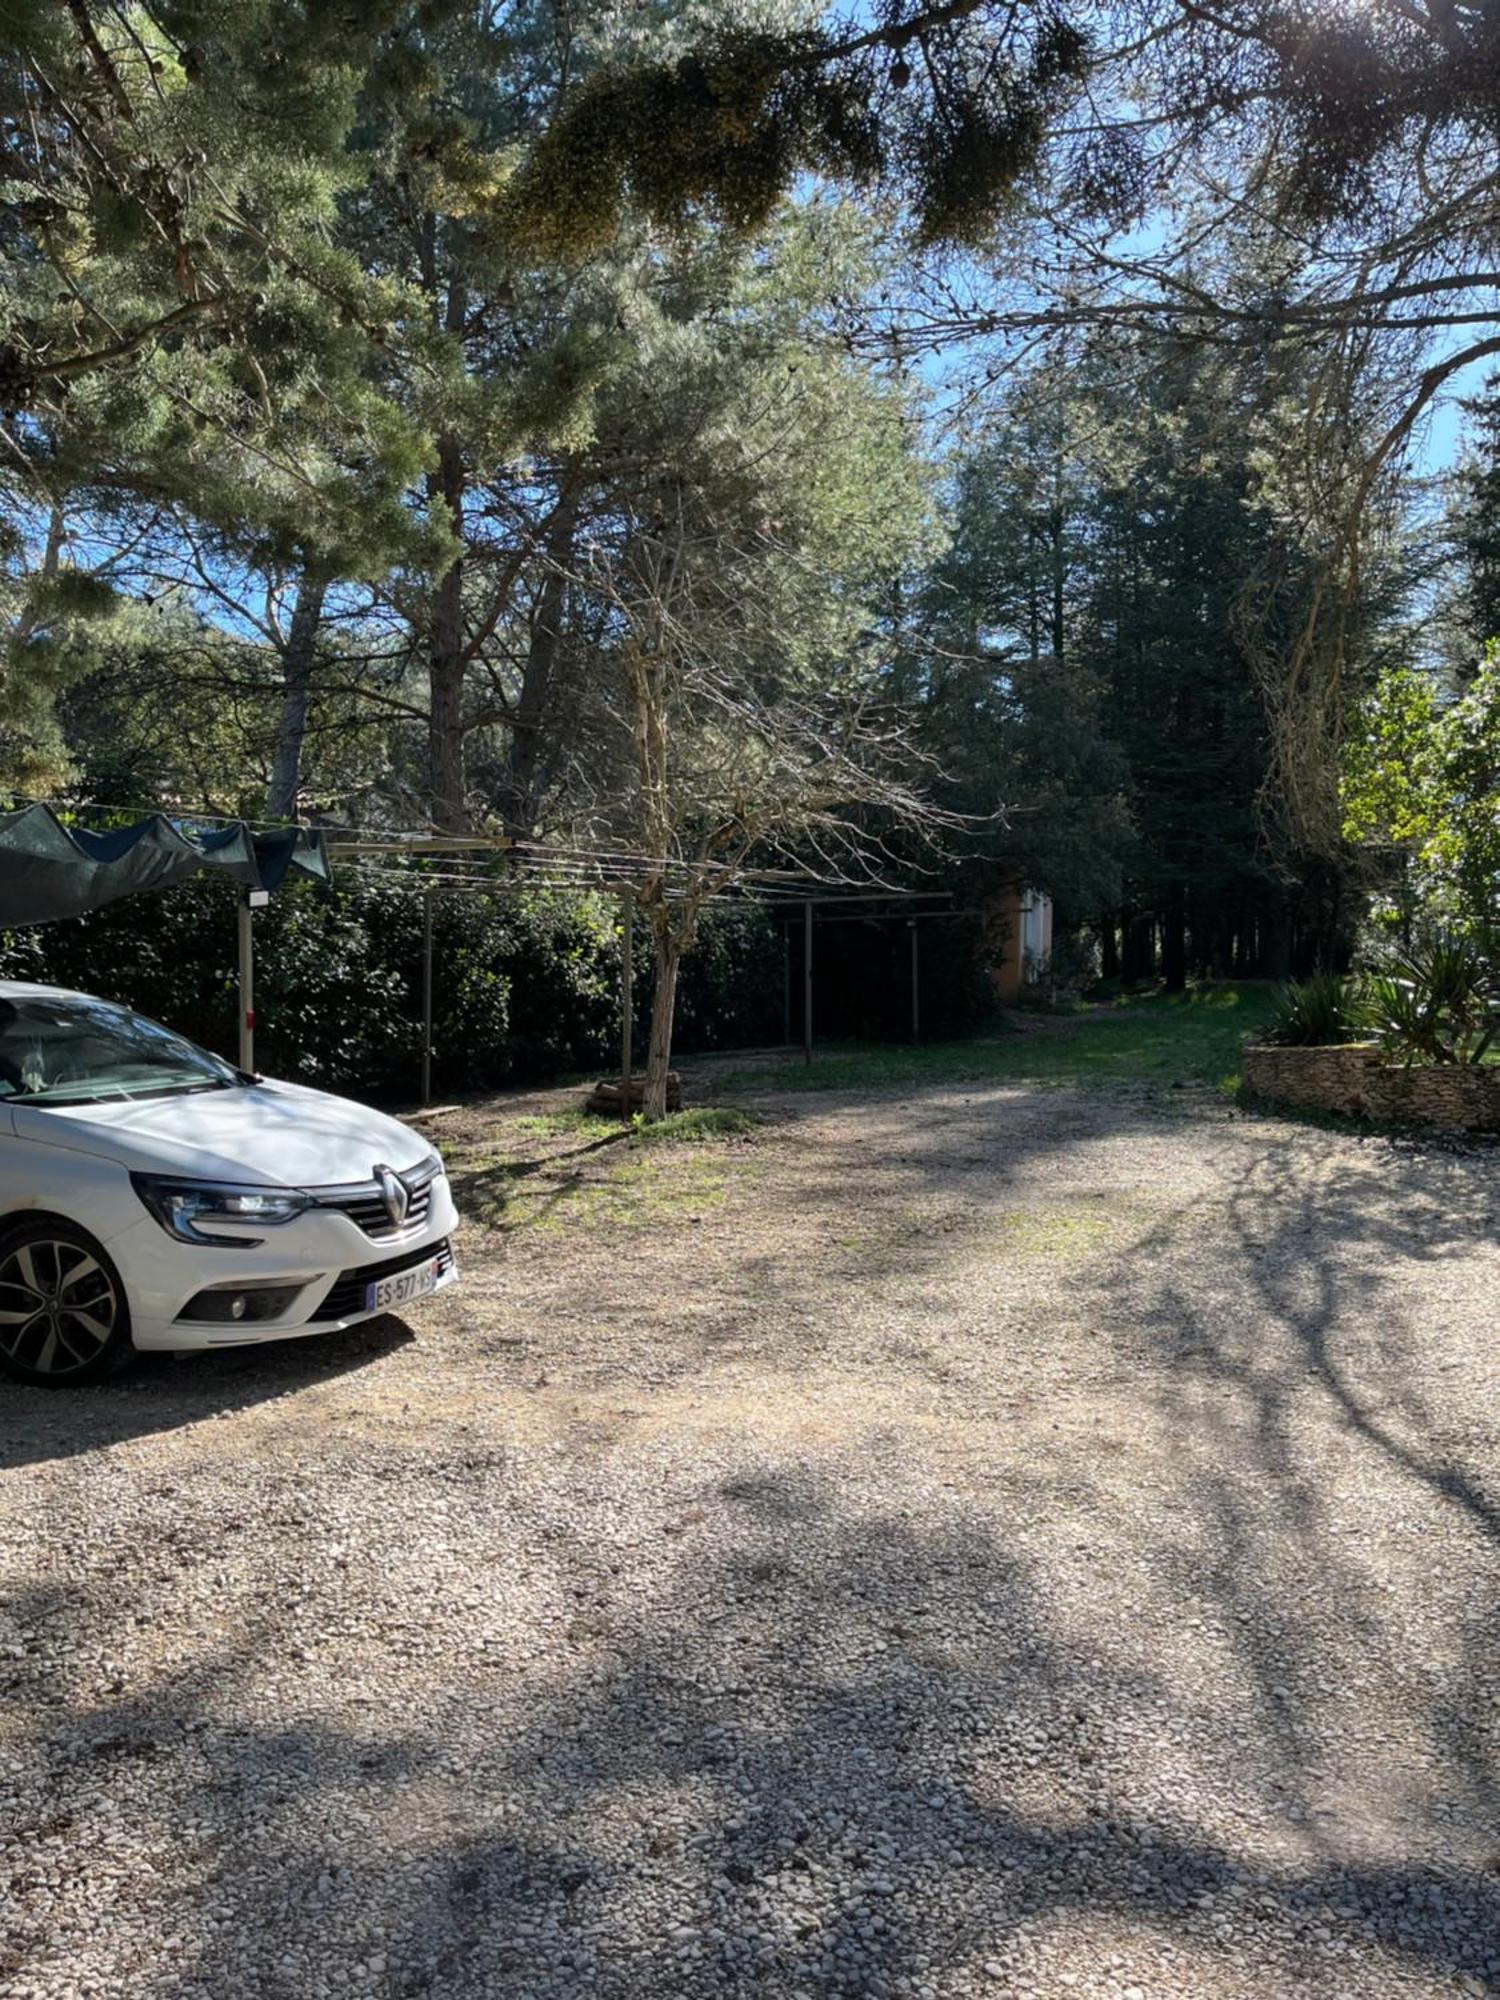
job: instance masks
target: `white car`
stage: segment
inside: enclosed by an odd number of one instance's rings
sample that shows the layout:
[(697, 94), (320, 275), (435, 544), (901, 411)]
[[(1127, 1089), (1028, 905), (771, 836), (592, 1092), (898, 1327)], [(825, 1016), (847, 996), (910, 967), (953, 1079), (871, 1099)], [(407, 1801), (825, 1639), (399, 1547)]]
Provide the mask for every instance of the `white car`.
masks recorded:
[(316, 1090), (252, 1077), (126, 1007), (66, 990), (0, 981), (0, 1370), (29, 1383), (76, 1384), (108, 1374), (131, 1350), (202, 1350), (340, 1329), (451, 1285), (457, 1276), (450, 1240), (458, 1220), (440, 1157), (420, 1134), (364, 1106)]

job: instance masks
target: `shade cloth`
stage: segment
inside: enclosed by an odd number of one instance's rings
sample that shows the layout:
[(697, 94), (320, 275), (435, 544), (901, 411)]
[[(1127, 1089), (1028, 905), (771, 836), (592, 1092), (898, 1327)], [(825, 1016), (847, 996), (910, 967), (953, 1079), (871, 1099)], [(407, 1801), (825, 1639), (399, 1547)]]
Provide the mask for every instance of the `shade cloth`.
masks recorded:
[(290, 876), (306, 877), (327, 886), (331, 872), (321, 832), (299, 828), (257, 833), (240, 821), (206, 831), (157, 813), (127, 826), (100, 832), (65, 826), (49, 806), (34, 804), (0, 817), (0, 928), (47, 922), (99, 908), (129, 894), (171, 887), (204, 868), (221, 869), (233, 880), (254, 890), (276, 890)]

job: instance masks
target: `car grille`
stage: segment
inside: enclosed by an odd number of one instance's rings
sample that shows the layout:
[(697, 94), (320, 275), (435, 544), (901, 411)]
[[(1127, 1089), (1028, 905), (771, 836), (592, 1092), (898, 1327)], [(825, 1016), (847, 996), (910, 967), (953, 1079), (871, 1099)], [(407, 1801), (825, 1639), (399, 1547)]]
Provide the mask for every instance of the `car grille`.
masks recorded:
[(419, 1252), (405, 1254), (341, 1272), (327, 1296), (310, 1318), (310, 1323), (335, 1320), (363, 1310), (367, 1286), (374, 1281), (400, 1273), (425, 1263), (435, 1257), (438, 1261), (440, 1279), (452, 1269), (453, 1259), (450, 1242), (445, 1238), (436, 1245), (426, 1246)]
[(347, 1186), (310, 1190), (319, 1208), (336, 1210), (350, 1218), (367, 1235), (376, 1240), (394, 1240), (425, 1227), (431, 1210), (433, 1183), (442, 1170), (439, 1163), (425, 1163), (398, 1176), (408, 1190), (409, 1202), (406, 1218), (398, 1225), (392, 1224), (378, 1185), (375, 1181)]

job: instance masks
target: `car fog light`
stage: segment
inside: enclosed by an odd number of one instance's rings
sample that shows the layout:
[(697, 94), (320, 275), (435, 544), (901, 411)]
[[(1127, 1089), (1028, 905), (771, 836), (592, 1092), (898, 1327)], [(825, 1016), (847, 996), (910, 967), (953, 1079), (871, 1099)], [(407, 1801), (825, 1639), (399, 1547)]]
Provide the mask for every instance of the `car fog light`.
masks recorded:
[(266, 1321), (280, 1318), (288, 1312), (307, 1281), (284, 1281), (211, 1287), (199, 1293), (178, 1313), (178, 1320), (217, 1324)]

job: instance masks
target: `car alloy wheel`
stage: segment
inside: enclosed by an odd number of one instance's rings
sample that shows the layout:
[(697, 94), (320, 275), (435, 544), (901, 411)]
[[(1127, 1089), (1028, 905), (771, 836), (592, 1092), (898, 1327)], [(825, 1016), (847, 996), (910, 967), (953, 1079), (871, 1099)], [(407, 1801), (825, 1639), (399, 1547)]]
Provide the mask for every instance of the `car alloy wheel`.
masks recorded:
[(105, 1372), (126, 1342), (126, 1318), (117, 1278), (102, 1259), (85, 1241), (54, 1227), (40, 1227), (0, 1248), (0, 1359), (12, 1373), (30, 1381), (79, 1380)]

